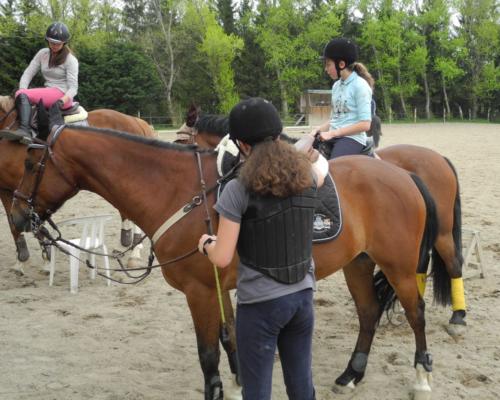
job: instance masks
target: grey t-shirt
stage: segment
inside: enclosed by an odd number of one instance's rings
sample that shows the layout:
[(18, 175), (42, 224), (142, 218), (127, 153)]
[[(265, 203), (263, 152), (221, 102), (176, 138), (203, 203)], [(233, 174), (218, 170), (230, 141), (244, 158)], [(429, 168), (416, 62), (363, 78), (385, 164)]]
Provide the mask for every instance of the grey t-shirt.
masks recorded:
[[(309, 288), (315, 289), (314, 263), (312, 262), (309, 272), (303, 280), (294, 284), (286, 284), (280, 283), (269, 277), (245, 265), (240, 261), (238, 266), (237, 289), (237, 298), (239, 303), (244, 304), (255, 303), (269, 300), (300, 291)], [(214, 207), (219, 214), (232, 221), (240, 224), (242, 217), (248, 207), (249, 193), (238, 179), (232, 179), (226, 186)]]
[(59, 89), (66, 95), (72, 99), (76, 96), (78, 89), (78, 72), (79, 66), (78, 61), (74, 55), (70, 53), (68, 54), (64, 63), (55, 67), (50, 68), (48, 64), (50, 56), (50, 48), (44, 48), (39, 51), (32, 60), (24, 72), (20, 80), (19, 87), (21, 89), (27, 89), (33, 78), (41, 70), (45, 83), (45, 87), (54, 87)]

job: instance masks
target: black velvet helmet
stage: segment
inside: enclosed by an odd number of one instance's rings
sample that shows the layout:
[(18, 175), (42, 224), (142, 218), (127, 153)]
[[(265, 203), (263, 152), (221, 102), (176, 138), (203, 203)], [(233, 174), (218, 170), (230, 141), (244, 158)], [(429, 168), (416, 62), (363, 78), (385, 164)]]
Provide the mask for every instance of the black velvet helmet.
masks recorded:
[(343, 60), (348, 66), (358, 60), (358, 49), (356, 44), (351, 39), (345, 38), (335, 38), (330, 41), (325, 47), (323, 53), (323, 58), (327, 58), (339, 62), (337, 61)]
[(66, 43), (70, 40), (70, 35), (69, 31), (67, 27), (64, 23), (58, 22), (53, 22), (48, 28), (45, 36), (45, 40), (57, 43)]
[(233, 140), (239, 140), (250, 145), (253, 145), (268, 138), (275, 140), (281, 134), (283, 126), (277, 110), (270, 102), (262, 98), (254, 97), (242, 101), (233, 107), (229, 115), (229, 122), (230, 138)]

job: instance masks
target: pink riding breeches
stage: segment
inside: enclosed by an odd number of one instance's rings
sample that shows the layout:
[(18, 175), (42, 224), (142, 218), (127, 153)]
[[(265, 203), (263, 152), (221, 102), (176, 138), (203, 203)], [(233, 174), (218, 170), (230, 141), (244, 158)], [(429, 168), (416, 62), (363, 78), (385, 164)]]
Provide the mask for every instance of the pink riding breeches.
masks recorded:
[[(15, 97), (22, 93), (27, 95), (31, 104), (38, 104), (39, 101), (42, 100), (45, 107), (50, 108), (55, 102), (63, 97), (64, 93), (60, 89), (52, 87), (43, 88), (21, 89), (16, 92)], [(72, 99), (64, 104), (63, 109), (70, 108), (73, 103)]]

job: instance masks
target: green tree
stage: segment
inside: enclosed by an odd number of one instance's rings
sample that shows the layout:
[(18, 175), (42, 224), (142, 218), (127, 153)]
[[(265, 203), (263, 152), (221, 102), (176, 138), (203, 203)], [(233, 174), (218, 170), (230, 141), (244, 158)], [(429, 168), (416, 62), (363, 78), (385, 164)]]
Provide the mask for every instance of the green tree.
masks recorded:
[(469, 88), (470, 102), (472, 113), (472, 118), (477, 118), (481, 100), (482, 101), (488, 102), (492, 95), (489, 86), (494, 81), (497, 74), (495, 64), (498, 60), (499, 55), (500, 37), (500, 26), (498, 23), (500, 17), (498, 5), (495, 0), (459, 0), (458, 4), (460, 16), (459, 36), (462, 38), (469, 53), (465, 66), (469, 75), (469, 80), (467, 84)]

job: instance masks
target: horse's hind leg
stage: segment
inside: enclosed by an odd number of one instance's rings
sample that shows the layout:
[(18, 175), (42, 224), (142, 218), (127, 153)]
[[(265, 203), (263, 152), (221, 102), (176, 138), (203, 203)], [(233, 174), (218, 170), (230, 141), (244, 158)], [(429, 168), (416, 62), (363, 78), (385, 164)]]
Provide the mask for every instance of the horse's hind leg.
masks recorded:
[(414, 386), (414, 400), (428, 400), (431, 396), (431, 387), (430, 387), (432, 367), (432, 358), (427, 349), (425, 330), (425, 304), (423, 300), (419, 295), (416, 280), (414, 274), (406, 274), (402, 271), (409, 270), (400, 266), (387, 273), (387, 277), (405, 311), (407, 320), (414, 332), (416, 344), (416, 348), (414, 366), (416, 368), (417, 380)]
[(366, 254), (362, 254), (342, 269), (344, 274), (348, 288), (355, 303), (359, 321), (360, 328), (356, 345), (346, 369), (335, 381), (337, 385), (352, 387), (360, 381), (364, 376), (368, 358), (376, 328), (377, 323), (381, 315), (381, 308), (376, 295), (373, 280), (373, 273), (375, 264)]
[(450, 292), (452, 307), (452, 316), (449, 322), (448, 332), (453, 336), (459, 335), (463, 329), (459, 328), (466, 326), (465, 318), (466, 314), (466, 307), (462, 274), (462, 267), (463, 261), (461, 255), (458, 255), (451, 233), (444, 235), (440, 235), (437, 240), (433, 252), (432, 262), (434, 271), (438, 269), (433, 265), (440, 264), (444, 264), (445, 269), (449, 277), (445, 282), (451, 287), (445, 289), (446, 293)]

